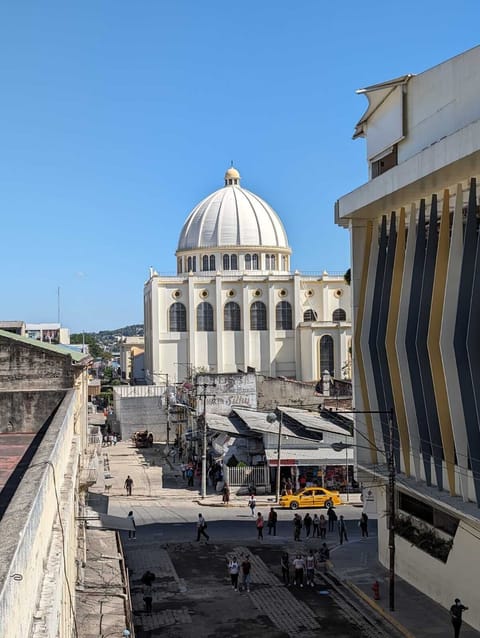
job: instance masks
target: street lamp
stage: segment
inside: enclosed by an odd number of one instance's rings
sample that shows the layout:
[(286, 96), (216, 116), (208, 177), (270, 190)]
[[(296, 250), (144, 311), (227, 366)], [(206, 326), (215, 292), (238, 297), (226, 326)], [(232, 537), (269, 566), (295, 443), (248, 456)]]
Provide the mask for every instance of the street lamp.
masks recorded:
[[(387, 458), (388, 476), (388, 505), (389, 519), (388, 523), (389, 537), (389, 607), (390, 611), (395, 611), (395, 510), (395, 501), (396, 473), (394, 457), (393, 432), (394, 414), (394, 409), (387, 411), (353, 411), (349, 412), (343, 411), (339, 413), (360, 414), (376, 414), (389, 416), (389, 441)], [(331, 448), (338, 452), (351, 446), (349, 444), (341, 442), (335, 442), (331, 444)], [(387, 453), (371, 442), (369, 438), (362, 434), (367, 441), (372, 446), (380, 453)], [(370, 449), (365, 446), (355, 446)]]
[(281, 437), (283, 422), (283, 413), (280, 409), (280, 418), (278, 418), (277, 414), (274, 412), (267, 414), (266, 419), (268, 423), (279, 422), (278, 436), (277, 453), (277, 464), (276, 487), (276, 502), (279, 503), (280, 493), (280, 479), (281, 457)]

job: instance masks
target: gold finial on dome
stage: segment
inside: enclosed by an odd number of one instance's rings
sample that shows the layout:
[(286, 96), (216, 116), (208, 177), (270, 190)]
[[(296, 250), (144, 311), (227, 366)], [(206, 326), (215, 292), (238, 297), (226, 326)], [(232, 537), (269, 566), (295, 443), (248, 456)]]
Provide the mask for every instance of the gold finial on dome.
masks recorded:
[(226, 171), (224, 179), (225, 179), (225, 186), (232, 185), (239, 185), (240, 181), (240, 174), (239, 174), (238, 170), (233, 167), (233, 160), (231, 163), (231, 167)]

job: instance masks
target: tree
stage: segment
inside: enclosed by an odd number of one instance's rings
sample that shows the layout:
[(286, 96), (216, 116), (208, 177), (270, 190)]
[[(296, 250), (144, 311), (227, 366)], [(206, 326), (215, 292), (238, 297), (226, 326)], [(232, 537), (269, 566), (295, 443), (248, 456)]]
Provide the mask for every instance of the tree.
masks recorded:
[(73, 344), (87, 344), (89, 349), (89, 353), (95, 358), (99, 358), (104, 356), (105, 352), (102, 347), (98, 343), (94, 335), (90, 333), (73, 333), (70, 337), (70, 342)]

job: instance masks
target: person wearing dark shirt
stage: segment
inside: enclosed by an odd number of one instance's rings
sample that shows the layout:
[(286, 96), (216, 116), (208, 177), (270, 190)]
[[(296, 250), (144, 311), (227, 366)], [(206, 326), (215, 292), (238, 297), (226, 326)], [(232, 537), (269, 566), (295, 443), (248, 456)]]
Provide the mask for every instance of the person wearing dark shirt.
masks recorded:
[(469, 609), (461, 603), (460, 599), (456, 598), (453, 605), (451, 606), (450, 611), (451, 619), (454, 630), (454, 638), (459, 638), (460, 634), (460, 630), (462, 623), (462, 612)]

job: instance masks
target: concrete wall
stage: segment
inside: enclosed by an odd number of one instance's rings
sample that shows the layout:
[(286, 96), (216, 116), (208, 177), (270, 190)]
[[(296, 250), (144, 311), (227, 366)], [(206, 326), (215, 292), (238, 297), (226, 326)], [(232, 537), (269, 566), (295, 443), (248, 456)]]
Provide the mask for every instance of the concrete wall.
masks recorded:
[[(33, 626), (35, 614), (37, 624), (44, 624), (43, 635), (54, 636), (72, 636), (73, 610), (68, 591), (75, 593), (75, 578), (76, 535), (75, 528), (75, 490), (79, 451), (78, 447), (79, 439), (75, 434), (76, 392), (70, 389), (67, 394), (43, 439), (31, 464), (0, 522), (0, 537), (2, 541), (2, 560), (0, 564), (0, 635), (11, 638), (23, 638), (37, 636)], [(62, 514), (62, 526), (59, 525), (57, 506)], [(68, 562), (63, 570), (63, 554)], [(69, 582), (69, 589), (65, 577), (66, 571)], [(17, 573), (17, 580), (11, 577)]]
[(118, 429), (123, 439), (129, 439), (135, 431), (147, 429), (153, 433), (155, 441), (165, 441), (167, 429), (165, 386), (121, 386), (114, 388), (114, 411)]
[(315, 384), (306, 384), (301, 382), (261, 376), (259, 374), (257, 378), (258, 398), (258, 410), (269, 410), (274, 408), (278, 405), (316, 405), (322, 403), (321, 398), (315, 394)]
[(0, 432), (36, 432), (39, 430), (56, 407), (62, 400), (65, 395), (65, 391), (61, 390), (41, 391), (0, 392)]

